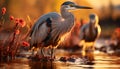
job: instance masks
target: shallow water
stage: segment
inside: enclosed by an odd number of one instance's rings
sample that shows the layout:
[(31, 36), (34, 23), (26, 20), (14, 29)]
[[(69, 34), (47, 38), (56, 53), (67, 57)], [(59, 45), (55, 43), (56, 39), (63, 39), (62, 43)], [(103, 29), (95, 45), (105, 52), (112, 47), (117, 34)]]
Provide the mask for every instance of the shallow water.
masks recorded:
[(104, 54), (100, 54), (102, 55), (96, 55), (95, 57), (95, 61), (92, 61), (95, 63), (92, 65), (88, 65), (80, 64), (80, 62), (63, 62), (56, 60), (53, 62), (44, 62), (36, 61), (32, 61), (26, 58), (18, 58), (15, 60), (10, 62), (4, 63), (0, 63), (0, 69), (120, 69), (120, 57), (115, 56), (111, 56)]
[[(112, 55), (108, 55), (104, 53), (98, 52), (100, 51), (96, 51), (94, 52), (95, 54), (95, 61), (93, 61), (94, 64), (93, 65), (89, 65), (81, 64), (81, 62), (64, 62), (58, 61), (59, 58), (63, 56), (68, 56), (68, 57), (73, 55), (76, 56), (80, 56), (80, 51), (78, 51), (75, 53), (71, 53), (67, 51), (63, 50), (58, 50), (56, 51), (57, 55), (56, 53), (57, 59), (53, 62), (44, 62), (36, 61), (32, 61), (26, 58), (18, 58), (15, 60), (8, 62), (4, 63), (0, 63), (0, 69), (120, 69), (120, 57)], [(106, 42), (102, 40), (100, 40), (100, 41), (98, 41), (96, 45), (104, 44), (106, 43), (103, 43), (104, 42)], [(77, 59), (75, 60), (80, 60), (78, 59)], [(102, 43), (101, 44), (101, 41), (102, 41)]]

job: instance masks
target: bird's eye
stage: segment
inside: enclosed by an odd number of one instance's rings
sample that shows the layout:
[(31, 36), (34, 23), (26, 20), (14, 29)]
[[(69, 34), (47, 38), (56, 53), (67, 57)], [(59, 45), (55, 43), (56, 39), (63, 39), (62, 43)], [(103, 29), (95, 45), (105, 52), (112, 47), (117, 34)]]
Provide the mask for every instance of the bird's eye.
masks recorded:
[(71, 7), (73, 7), (73, 4), (68, 5)]

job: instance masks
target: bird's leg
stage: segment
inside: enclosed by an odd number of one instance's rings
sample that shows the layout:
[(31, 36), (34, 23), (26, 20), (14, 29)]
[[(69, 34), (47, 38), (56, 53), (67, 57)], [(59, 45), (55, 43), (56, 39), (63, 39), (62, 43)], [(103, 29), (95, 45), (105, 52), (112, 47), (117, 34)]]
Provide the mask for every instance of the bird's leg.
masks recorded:
[(32, 47), (31, 52), (32, 50), (32, 56), (35, 56), (35, 47)]
[(94, 45), (95, 43), (93, 42), (92, 47), (92, 51), (93, 53), (95, 49)]
[(55, 56), (54, 55), (54, 47), (51, 47), (51, 59), (55, 60), (54, 59)]
[(51, 47), (51, 59), (53, 56), (53, 47)]
[(84, 44), (82, 50), (82, 57), (85, 57), (86, 53), (85, 50), (86, 52), (86, 44)]
[(41, 53), (42, 57), (46, 57), (44, 55), (44, 47), (41, 47)]
[(89, 60), (92, 61), (94, 60), (94, 49), (95, 51), (94, 46), (94, 41), (91, 46), (91, 49), (89, 53), (90, 53), (89, 56), (90, 54)]
[(94, 59), (94, 42), (90, 42), (85, 44), (86, 45), (85, 52), (84, 58), (85, 56), (89, 62), (92, 62)]

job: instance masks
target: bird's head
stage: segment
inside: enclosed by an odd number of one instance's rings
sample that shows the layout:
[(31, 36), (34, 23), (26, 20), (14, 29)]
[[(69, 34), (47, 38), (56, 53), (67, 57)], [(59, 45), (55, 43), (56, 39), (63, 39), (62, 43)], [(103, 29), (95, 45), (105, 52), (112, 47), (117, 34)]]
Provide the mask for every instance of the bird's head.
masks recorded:
[(93, 9), (90, 7), (84, 6), (80, 6), (76, 4), (75, 3), (70, 1), (68, 1), (64, 2), (61, 6), (64, 6), (66, 10), (67, 9), (69, 10), (82, 9)]
[(94, 23), (97, 24), (99, 19), (98, 20), (98, 16), (95, 14), (93, 13), (89, 15), (90, 21), (90, 23)]

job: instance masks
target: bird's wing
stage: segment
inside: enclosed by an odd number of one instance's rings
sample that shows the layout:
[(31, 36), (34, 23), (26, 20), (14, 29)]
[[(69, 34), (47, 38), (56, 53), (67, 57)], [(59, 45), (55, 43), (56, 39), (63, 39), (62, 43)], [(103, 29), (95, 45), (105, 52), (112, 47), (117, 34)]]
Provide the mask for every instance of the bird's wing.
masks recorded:
[(46, 22), (42, 22), (41, 24), (40, 22), (40, 25), (35, 24), (33, 29), (32, 30), (30, 37), (31, 37), (31, 43), (32, 45), (37, 43), (41, 43), (43, 39), (44, 40), (47, 36), (48, 30), (49, 27), (46, 26)]
[(32, 28), (30, 35), (31, 39), (30, 42), (32, 46), (34, 43), (40, 43), (48, 38), (49, 34), (48, 33), (50, 32), (50, 28), (52, 21), (52, 20), (56, 20), (61, 16), (59, 14), (55, 13), (50, 13), (46, 14), (40, 17), (37, 22), (36, 22)]
[(79, 34), (79, 39), (82, 40), (84, 39), (85, 35), (86, 32), (85, 32), (88, 25), (89, 24), (87, 24), (83, 25), (80, 29), (80, 34), (79, 32), (80, 36)]

